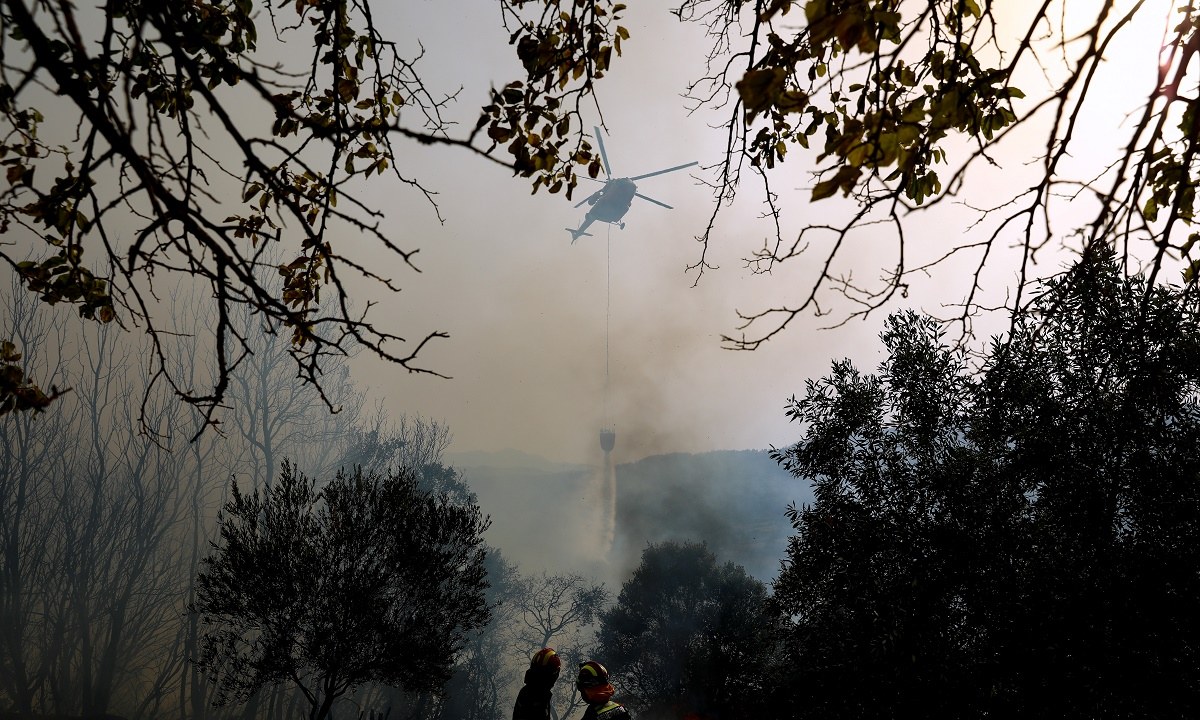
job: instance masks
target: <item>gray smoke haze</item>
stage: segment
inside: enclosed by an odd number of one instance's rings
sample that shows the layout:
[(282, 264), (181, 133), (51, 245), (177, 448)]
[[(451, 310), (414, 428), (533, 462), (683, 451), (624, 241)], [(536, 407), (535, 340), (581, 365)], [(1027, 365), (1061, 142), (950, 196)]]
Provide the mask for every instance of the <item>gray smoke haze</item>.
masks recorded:
[[(782, 550), (779, 530), (770, 534), (756, 525), (764, 521), (786, 530), (784, 493), (753, 508), (762, 519), (732, 521), (719, 515), (741, 477), (710, 478), (691, 486), (673, 476), (663, 478), (664, 488), (676, 488), (675, 498), (624, 480), (629, 464), (657, 455), (746, 449), (786, 444), (797, 434), (782, 412), (788, 396), (802, 390), (804, 378), (825, 373), (831, 358), (866, 354), (866, 366), (874, 365), (876, 324), (861, 323), (821, 335), (816, 343), (801, 329), (753, 354), (720, 349), (719, 334), (731, 331), (735, 310), (762, 287), (724, 247), (713, 249), (722, 269), (708, 274), (696, 288), (684, 269), (695, 260), (695, 242), (710, 198), (685, 173), (663, 176), (643, 189), (679, 209), (669, 212), (642, 202), (630, 209), (626, 230), (603, 227), (572, 246), (564, 227), (576, 225), (581, 213), (559, 196), (529, 195), (523, 183), (489, 169), (455, 176), (444, 198), (445, 227), (414, 217), (429, 233), (422, 260), (429, 274), (400, 295), (406, 306), (420, 308), (431, 329), (447, 329), (452, 337), (434, 348), (429, 360), (452, 380), (393, 375), (393, 369), (364, 357), (356, 369), (394, 414), (414, 412), (444, 421), (455, 436), (449, 452), (494, 520), (489, 540), (526, 571), (579, 572), (601, 579), (617, 590), (647, 541), (683, 538), (708, 541), (721, 559), (753, 558), (752, 573), (764, 579), (774, 575)], [(648, 123), (623, 105), (609, 120), (614, 129), (606, 141), (612, 163), (635, 173), (697, 158), (702, 128), (691, 130), (682, 111), (677, 123)], [(611, 543), (605, 537), (604, 457), (596, 433), (609, 424), (615, 428), (616, 519)], [(545, 458), (490, 474), (480, 453), (510, 452)], [(750, 529), (744, 541), (735, 540), (741, 529)]]
[[(330, 417), (315, 397), (270, 389), (253, 402), (233, 396), (220, 433), (186, 444), (197, 422), (164, 391), (152, 397), (160, 431), (170, 431), (176, 455), (161, 454), (135, 427), (147, 339), (136, 332), (110, 339), (121, 351), (103, 359), (119, 382), (94, 386), (53, 372), (52, 365), (85, 363), (98, 335), (79, 336), (74, 307), (40, 308), (56, 319), (41, 347), (22, 347), (37, 379), (74, 388), (51, 413), (6, 421), (30, 430), (6, 439), (5, 451), (15, 456), (25, 442), (49, 458), (47, 467), (23, 467), (20, 480), (41, 492), (19, 532), (0, 533), (21, 539), (29, 589), (6, 586), (57, 606), (63, 620), (33, 605), (11, 627), (32, 636), (54, 625), (85, 637), (118, 637), (107, 625), (126, 615), (166, 633), (145, 643), (129, 632), (115, 686), (129, 706), (153, 673), (184, 676), (156, 656), (185, 638), (174, 630), (230, 477), (248, 487), (265, 484), (284, 455), (322, 473), (345, 457), (344, 435), (351, 425), (386, 430), (403, 417), (427, 417), (447, 427), (448, 462), (461, 470), (493, 523), (486, 539), (525, 573), (586, 574), (617, 591), (649, 542), (704, 541), (719, 559), (737, 562), (762, 581), (775, 576), (790, 529), (783, 514), (788, 502), (811, 502), (810, 488), (781, 471), (759, 448), (788, 445), (801, 431), (783, 416), (786, 400), (844, 356), (869, 372), (881, 358), (877, 335), (887, 311), (908, 306), (950, 316), (961, 293), (945, 293), (941, 280), (971, 277), (970, 258), (935, 274), (879, 314), (826, 331), (827, 319), (799, 318), (785, 333), (751, 354), (720, 349), (721, 334), (737, 334), (737, 310), (751, 311), (795, 301), (809, 286), (819, 262), (800, 262), (755, 276), (743, 262), (774, 230), (761, 220), (761, 190), (749, 183), (720, 221), (703, 278), (686, 271), (701, 254), (695, 240), (712, 212), (712, 195), (685, 171), (647, 180), (639, 190), (676, 208), (669, 211), (638, 200), (627, 214), (625, 230), (599, 225), (573, 245), (565, 228), (577, 226), (584, 212), (560, 195), (534, 194), (509, 169), (462, 150), (398, 144), (400, 172), (429, 188), (437, 210), (421, 192), (388, 176), (358, 188), (365, 202), (385, 209), (384, 229), (406, 250), (420, 248), (414, 274), (395, 258), (345, 242), (340, 251), (404, 288), (400, 294), (355, 294), (357, 309), (376, 302), (370, 317), (383, 329), (417, 338), (441, 329), (451, 336), (428, 347), (420, 363), (453, 379), (412, 375), (365, 355), (346, 361), (347, 372), (329, 370), (345, 412)], [(599, 89), (608, 154), (617, 175), (633, 175), (695, 160), (709, 167), (722, 158), (723, 137), (709, 125), (724, 118), (690, 113), (679, 94), (698, 76), (708, 45), (700, 26), (676, 22), (663, 3), (631, 3), (623, 22), (633, 35)], [(492, 86), (522, 75), (496, 12), (479, 12), (479, 0), (431, 0), (375, 4), (375, 22), (383, 34), (425, 51), (418, 68), (434, 95), (459, 94), (447, 111), (466, 136)], [(164, 525), (144, 555), (160, 559), (161, 576), (149, 576), (100, 544), (86, 557), (65, 542), (87, 497), (67, 482), (91, 473), (115, 539), (138, 525), (119, 516), (139, 507), (127, 499), (143, 480), (166, 510), (145, 521)], [(807, 207), (811, 162), (795, 153), (772, 179), (793, 213), (783, 235), (849, 207), (842, 198)], [(880, 226), (849, 239), (840, 273), (870, 283), (892, 259), (891, 229)], [(925, 237), (909, 237), (909, 268), (940, 252), (939, 232), (966, 227), (976, 214), (965, 205), (946, 209)], [(212, 323), (184, 303), (174, 341), (182, 346), (208, 337)], [(209, 354), (181, 352), (198, 387), (211, 383), (214, 372)], [(294, 412), (270, 442), (254, 433), (255, 420)], [(268, 367), (272, 386), (295, 390), (294, 366)], [(596, 433), (610, 424), (617, 432), (608, 467)], [(62, 673), (92, 672), (87, 661), (56, 662)], [(136, 612), (109, 611), (120, 596), (137, 598)], [(528, 655), (504, 657), (511, 682)], [(1012, 279), (1002, 274), (983, 278), (1001, 295)], [(144, 456), (154, 460), (144, 478), (129, 472)], [(12, 463), (0, 463), (0, 483), (15, 482)], [(75, 119), (64, 115), (48, 121), (73, 133)], [(265, 350), (242, 366), (245, 372), (271, 357)], [(0, 286), (11, 297), (30, 298), (16, 287)], [(1012, 183), (1013, 164), (994, 170)], [(95, 619), (94, 629), (74, 627), (82, 617)], [(100, 477), (103, 457), (116, 471)], [(101, 418), (82, 431), (90, 411)], [(7, 488), (0, 503), (21, 495)]]
[(777, 573), (791, 528), (783, 514), (788, 504), (812, 502), (811, 487), (787, 474), (762, 451), (727, 451), (653, 456), (629, 463), (614, 463), (615, 513), (608, 515), (607, 486), (602, 456), (597, 447), (598, 465), (561, 465), (516, 452), (449, 455), (479, 497), (480, 506), (494, 519), (488, 540), (511, 557), (521, 559), (523, 571), (585, 572), (617, 589), (639, 561), (646, 544), (670, 541), (704, 541), (721, 561), (736, 561), (761, 580), (768, 581)]
[[(561, 195), (530, 194), (528, 183), (478, 158), (442, 148), (412, 148), (410, 172), (435, 190), (444, 224), (417, 193), (378, 194), (399, 234), (422, 249), (416, 260), (424, 273), (404, 276), (404, 291), (396, 297), (378, 297), (381, 311), (417, 335), (445, 329), (452, 337), (429, 348), (426, 364), (453, 377), (449, 381), (397, 374), (395, 369), (366, 357), (356, 360), (356, 372), (393, 414), (415, 413), (445, 421), (454, 433), (453, 452), (519, 450), (561, 462), (597, 465), (595, 432), (609, 422), (618, 430), (617, 463), (662, 453), (754, 448), (787, 442), (793, 435), (781, 411), (788, 396), (801, 389), (804, 378), (825, 372), (831, 359), (871, 353), (882, 318), (820, 334), (813, 347), (811, 318), (754, 354), (720, 349), (720, 334), (735, 332), (737, 309), (766, 304), (769, 296), (800, 282), (812, 269), (782, 269), (776, 277), (752, 276), (741, 260), (769, 230), (756, 219), (761, 209), (753, 193), (724, 217), (720, 242), (709, 249), (708, 261), (716, 267), (699, 280), (685, 271), (700, 255), (694, 236), (702, 231), (712, 208), (710, 192), (684, 171), (640, 181), (638, 190), (677, 208), (671, 211), (637, 200), (627, 215), (625, 230), (601, 224), (572, 246), (566, 227), (576, 227), (584, 213)], [(631, 7), (624, 19), (634, 36), (600, 90), (609, 159), (617, 175), (637, 174), (691, 161), (710, 164), (721, 158), (721, 136), (688, 112), (679, 95), (697, 68), (677, 61), (682, 48), (694, 48), (700, 58), (705, 44), (699, 27), (681, 24), (661, 8)], [(467, 11), (470, 4), (454, 0), (421, 6), (420, 27), (435, 28), (424, 40), (430, 81), (452, 91), (463, 83), (456, 111), (467, 126), (490, 86), (517, 72), (504, 36), (494, 33), (493, 16)], [(800, 187), (808, 180), (799, 161), (780, 181)], [(604, 398), (606, 344), (610, 374), (607, 418)], [(464, 32), (474, 38), (468, 50), (455, 40)], [(398, 23), (400, 19), (389, 10), (377, 21)], [(362, 260), (375, 268), (385, 259), (366, 257)]]
[(765, 451), (731, 451), (696, 454), (674, 454), (653, 457), (619, 467), (618, 541), (614, 549), (614, 561), (628, 568), (636, 565), (646, 544), (670, 541), (705, 542), (720, 561), (736, 561), (761, 580), (768, 581), (777, 574), (791, 528), (784, 514), (787, 504), (813, 502), (809, 484), (791, 477), (769, 458)]

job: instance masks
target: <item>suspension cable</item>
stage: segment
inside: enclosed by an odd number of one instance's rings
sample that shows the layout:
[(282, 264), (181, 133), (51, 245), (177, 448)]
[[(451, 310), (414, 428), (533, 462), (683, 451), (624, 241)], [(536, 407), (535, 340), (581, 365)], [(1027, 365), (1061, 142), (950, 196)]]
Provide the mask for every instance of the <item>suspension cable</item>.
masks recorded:
[(609, 224), (606, 239), (606, 325), (605, 348), (605, 374), (604, 397), (604, 422), (606, 426), (609, 424), (608, 401), (610, 378), (610, 347), (611, 301), (611, 224)]

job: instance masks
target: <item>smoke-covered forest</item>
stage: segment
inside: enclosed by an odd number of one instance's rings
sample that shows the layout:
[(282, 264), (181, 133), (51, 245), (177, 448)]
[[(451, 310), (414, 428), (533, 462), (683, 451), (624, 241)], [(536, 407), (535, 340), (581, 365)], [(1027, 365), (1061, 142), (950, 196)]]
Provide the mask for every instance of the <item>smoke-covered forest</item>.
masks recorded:
[[(490, 496), (535, 480), (531, 467), (505, 477), (500, 467), (455, 469), (444, 460), (452, 429), (424, 418), (394, 417), (365, 405), (346, 366), (337, 368), (340, 412), (332, 415), (318, 396), (295, 385), (283, 338), (264, 332), (248, 315), (238, 321), (254, 352), (233, 374), (228, 422), (191, 440), (203, 417), (160, 387), (147, 394), (146, 352), (115, 327), (101, 326), (78, 338), (51, 309), (15, 289), (4, 296), (12, 334), (22, 342), (24, 372), (69, 390), (43, 413), (10, 413), (0, 418), (0, 529), (4, 544), (0, 704), (4, 717), (287, 718), (313, 713), (314, 679), (324, 670), (283, 654), (338, 654), (328, 646), (313, 647), (321, 617), (285, 642), (267, 643), (266, 619), (301, 627), (300, 607), (328, 613), (357, 612), (345, 591), (366, 558), (388, 543), (358, 537), (374, 529), (396, 544), (389, 566), (414, 565), (399, 583), (412, 595), (421, 575), (475, 562), (480, 573), (465, 583), (479, 596), (443, 620), (449, 630), (427, 646), (410, 634), (384, 649), (405, 670), (381, 683), (369, 672), (352, 680), (325, 710), (339, 717), (506, 718), (529, 652), (550, 644), (571, 662), (581, 662), (593, 651), (602, 614), (614, 607), (614, 589), (604, 583), (624, 566), (596, 526), (571, 525), (594, 514), (560, 503), (558, 533), (525, 525), (526, 538), (512, 540), (518, 553), (531, 555), (534, 569), (522, 570), (499, 548), (481, 543), (490, 518), (480, 518), (477, 497), (465, 478), (473, 473)], [(743, 559), (759, 562), (778, 555), (785, 508), (740, 483), (771, 479), (776, 497), (783, 475), (763, 452), (733, 454), (723, 461), (667, 457), (648, 471), (630, 465), (622, 512), (632, 518), (620, 535), (623, 544), (695, 540), (719, 531), (739, 536), (738, 521), (775, 525), (777, 541), (742, 550)], [(343, 488), (344, 511), (365, 514), (343, 518), (360, 544), (340, 545), (331, 536), (300, 553), (294, 549), (319, 534), (315, 526), (255, 525), (283, 508), (313, 518), (335, 512), (331, 488), (348, 476), (384, 478), (400, 474), (413, 480), (406, 492), (371, 500), (352, 482)], [(464, 529), (466, 554), (446, 567), (423, 567), (435, 558), (418, 547), (429, 528), (401, 541), (402, 518), (415, 515), (420, 493), (477, 515)], [(590, 497), (600, 468), (583, 467), (548, 478), (567, 497)], [(409, 611), (426, 624), (433, 609), (449, 607), (450, 588), (434, 585)], [(172, 310), (184, 325), (203, 327), (207, 322), (186, 293), (172, 297)], [(665, 486), (723, 493), (715, 500), (642, 497)], [(250, 592), (239, 609), (253, 619), (223, 636), (232, 596)], [(562, 719), (583, 708), (566, 682), (553, 709)], [(553, 572), (527, 547), (562, 543), (576, 548), (552, 557)], [(692, 513), (726, 514), (722, 523), (671, 519), (684, 506)], [(704, 545), (685, 545), (696, 561), (715, 562)], [(543, 517), (557, 506), (555, 497), (542, 495), (537, 511)], [(217, 558), (237, 545), (246, 554), (222, 566)], [(721, 503), (744, 496), (743, 508), (731, 516)], [(371, 646), (378, 638), (349, 634), (347, 644)], [(653, 536), (635, 529), (652, 518), (662, 525)], [(182, 375), (205, 377), (211, 367), (181, 368)], [(330, 607), (314, 594), (330, 592), (342, 607)], [(287, 594), (290, 608), (267, 596)], [(688, 482), (699, 467), (711, 475)], [(763, 584), (738, 572), (760, 593)]]
[[(65, 388), (63, 376), (71, 377), (69, 391), (42, 414), (7, 413), (0, 422), (0, 534), (3, 562), (0, 587), (0, 712), (6, 717), (55, 716), (149, 718), (259, 717), (290, 718), (310, 712), (304, 692), (270, 670), (266, 686), (221, 709), (212, 706), (224, 693), (225, 660), (215, 660), (204, 674), (206, 614), (195, 610), (210, 560), (221, 541), (217, 517), (232, 521), (238, 497), (277, 492), (290, 475), (306, 474), (326, 511), (330, 506), (329, 486), (340, 470), (365, 473), (416, 472), (416, 487), (455, 507), (475, 508), (474, 496), (458, 472), (441, 461), (451, 438), (449, 427), (421, 418), (389, 418), (382, 411), (364, 406), (346, 367), (337, 369), (340, 413), (331, 414), (318, 396), (296, 385), (284, 338), (266, 333), (247, 317), (242, 327), (255, 353), (234, 372), (230, 392), (237, 410), (220, 429), (189, 441), (203, 418), (161, 388), (147, 395), (146, 352), (116, 327), (99, 327), (83, 337), (71, 336), (64, 323), (36, 299), (15, 290), (4, 294), (9, 328), (25, 349), (20, 362), (28, 373)], [(395, 694), (382, 684), (360, 687), (337, 708), (339, 717), (391, 710), (391, 717), (498, 717), (507, 704), (514, 659), (552, 640), (567, 652), (586, 643), (583, 632), (595, 610), (571, 610), (580, 597), (603, 601), (605, 593), (581, 575), (522, 575), (497, 547), (479, 553), (488, 580), (475, 583), (486, 591), (464, 632), (445, 635), (445, 646), (395, 649), (398, 660), (438, 683), (410, 681), (411, 692)], [(289, 591), (304, 603), (314, 603), (322, 573), (338, 562), (325, 545)], [(255, 574), (234, 580), (265, 590), (269, 574), (295, 558), (260, 558)], [(190, 296), (176, 296), (173, 311), (203, 327)], [(390, 522), (359, 520), (353, 530), (399, 533), (395, 517)], [(541, 607), (543, 586), (562, 587), (553, 604)], [(389, 498), (388, 511), (411, 510), (412, 499)], [(423, 596), (418, 618), (447, 597)], [(181, 368), (183, 376), (205, 376), (210, 367)], [(538, 617), (566, 618), (543, 628)], [(417, 553), (410, 562), (429, 563), (430, 556)], [(247, 643), (263, 628), (246, 628)], [(476, 537), (484, 524), (477, 521), (468, 535)], [(349, 490), (350, 505), (363, 499)]]
[[(281, 338), (242, 328), (258, 352), (236, 371), (230, 394), (238, 411), (221, 431), (186, 440), (198, 417), (162, 393), (142, 393), (148, 381), (138, 348), (105, 326), (76, 338), (29, 296), (12, 292), (7, 309), (28, 370), (52, 381), (69, 371), (71, 390), (42, 414), (10, 413), (1, 419), (0, 526), (4, 558), (0, 690), (5, 717), (241, 718), (370, 717), (506, 719), (529, 653), (553, 645), (568, 662), (551, 710), (557, 719), (583, 711), (570, 677), (574, 664), (595, 656), (609, 664), (618, 699), (640, 717), (865, 717), (870, 716), (1187, 717), (1196, 707), (1199, 558), (1200, 320), (1185, 293), (1121, 277), (1110, 259), (1082, 263), (1043, 291), (1034, 314), (976, 359), (946, 341), (936, 321), (911, 313), (894, 315), (880, 339), (888, 357), (873, 373), (841, 361), (789, 403), (799, 440), (771, 452), (803, 500), (786, 506), (759, 452), (652, 458), (618, 469), (619, 500), (607, 510), (587, 467), (549, 474), (563, 484), (573, 473), (589, 511), (576, 516), (559, 501), (563, 521), (607, 511), (621, 530), (613, 538), (601, 521), (559, 535), (527, 522), (525, 544), (573, 542), (553, 570), (521, 567), (484, 538), (492, 522), (467, 481), (471, 474), (446, 464), (451, 429), (422, 418), (393, 418), (354, 402), (355, 382), (343, 369), (343, 412), (331, 416), (317, 398), (287, 392), (290, 369), (271, 352)], [(772, 537), (769, 518), (787, 513), (790, 539)], [(190, 318), (190, 297), (179, 295), (173, 310)], [(762, 574), (764, 556), (774, 558), (778, 573)]]
[[(1180, 719), (1200, 717), (1200, 268), (1195, 200), (1200, 168), (1200, 7), (1173, 0), (1054, 0), (1033, 4), (962, 0), (676, 0), (665, 14), (680, 40), (630, 45), (663, 30), (664, 18), (609, 0), (496, 0), (489, 20), (466, 2), (281, 1), (0, 0), (0, 330), (0, 720), (861, 720), (880, 718)], [(672, 211), (634, 183), (693, 172), (707, 199), (671, 216), (626, 215), (636, 198)], [(454, 426), (407, 407), (419, 397), (471, 424), (474, 442), (535, 437), (555, 458), (454, 447)], [(653, 172), (614, 171), (601, 139), (617, 116)], [(727, 310), (742, 279), (774, 280), (723, 330), (707, 324), (714, 302)], [(689, 238), (696, 240), (679, 284), (654, 264)], [(612, 238), (629, 220), (639, 253), (614, 262)], [(786, 440), (745, 444), (767, 418), (786, 428)], [(686, 80), (665, 94), (657, 84), (691, 57)], [(700, 360), (709, 343), (753, 360)], [(738, 265), (734, 284), (710, 284), (721, 264)], [(566, 462), (582, 426), (592, 453)], [(726, 240), (751, 248), (732, 264)], [(571, 221), (542, 211), (550, 195)], [(657, 161), (666, 150), (708, 155)]]

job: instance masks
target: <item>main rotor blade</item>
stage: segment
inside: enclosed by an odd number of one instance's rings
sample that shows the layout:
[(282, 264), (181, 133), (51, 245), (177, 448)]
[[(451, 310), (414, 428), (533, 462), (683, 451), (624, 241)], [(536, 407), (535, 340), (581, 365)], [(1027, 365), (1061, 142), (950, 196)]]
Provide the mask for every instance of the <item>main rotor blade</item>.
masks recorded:
[(630, 178), (629, 180), (635, 181), (684, 169), (698, 164), (699, 163), (694, 161), (687, 164), (677, 166), (670, 168), (649, 173)]
[(602, 138), (601, 131), (598, 126), (594, 126), (595, 138), (596, 139), (603, 164), (606, 177), (611, 178), (612, 174)]
[(642, 199), (663, 207), (667, 209), (673, 209), (673, 207), (664, 203), (644, 195), (640, 193), (635, 193), (635, 196)]

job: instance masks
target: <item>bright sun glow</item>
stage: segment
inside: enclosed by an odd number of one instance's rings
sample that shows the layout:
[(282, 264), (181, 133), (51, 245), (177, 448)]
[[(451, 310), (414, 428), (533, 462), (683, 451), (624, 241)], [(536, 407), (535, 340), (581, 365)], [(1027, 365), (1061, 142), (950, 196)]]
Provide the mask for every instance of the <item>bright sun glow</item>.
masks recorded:
[[(1184, 4), (1178, 0), (1115, 0), (1099, 36), (1102, 43), (1107, 39), (1101, 64), (1092, 82), (1087, 105), (1089, 127), (1080, 130), (1078, 150), (1088, 146), (1089, 142), (1112, 143), (1114, 131), (1127, 127), (1132, 117), (1138, 113), (1164, 76), (1168, 78), (1175, 72), (1176, 54), (1170, 46), (1182, 17), (1176, 7)], [(1083, 37), (1094, 24), (1105, 0), (1064, 0), (1059, 7), (1066, 37), (1074, 40), (1067, 45), (1065, 56), (1068, 61), (1076, 60), (1086, 48)]]
[[(1142, 66), (1155, 61), (1159, 64), (1170, 62), (1170, 51), (1164, 45), (1170, 42), (1181, 17), (1176, 8), (1177, 0), (1116, 0), (1105, 29), (1116, 28), (1116, 24), (1129, 17), (1128, 23), (1121, 27), (1112, 40), (1112, 44), (1106, 53), (1106, 58), (1109, 62), (1132, 63), (1136, 66)], [(1094, 7), (1091, 18), (1095, 18)]]

